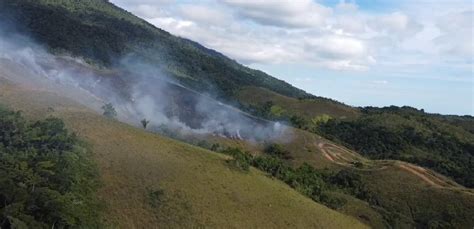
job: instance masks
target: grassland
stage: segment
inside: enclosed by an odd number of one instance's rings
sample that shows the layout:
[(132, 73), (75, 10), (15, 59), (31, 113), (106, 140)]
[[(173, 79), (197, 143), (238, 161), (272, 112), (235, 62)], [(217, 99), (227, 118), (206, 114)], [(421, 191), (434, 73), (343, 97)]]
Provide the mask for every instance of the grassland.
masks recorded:
[[(362, 176), (370, 191), (374, 193), (376, 197), (370, 205), (379, 213), (384, 215), (386, 223), (396, 228), (417, 227), (445, 227), (468, 228), (474, 224), (474, 191), (458, 184), (451, 179), (431, 170), (419, 167), (412, 164), (393, 160), (369, 160), (358, 154), (318, 136), (307, 132), (295, 129), (292, 141), (288, 143), (282, 142), (295, 158), (290, 162), (297, 166), (305, 162), (310, 164), (316, 168), (337, 171), (344, 169), (348, 169)], [(377, 223), (378, 216), (362, 208), (359, 212), (346, 212), (357, 217), (368, 218)], [(361, 203), (349, 199), (347, 208), (362, 207)]]
[[(348, 170), (361, 176), (364, 182), (375, 196), (373, 200), (358, 199), (353, 196), (336, 192), (332, 195), (345, 199), (347, 203), (338, 211), (353, 216), (375, 228), (392, 227), (396, 228), (429, 227), (467, 228), (474, 224), (474, 191), (456, 183), (451, 179), (433, 171), (409, 163), (393, 160), (370, 160), (353, 151), (335, 144), (328, 140), (309, 132), (293, 128), (291, 133), (278, 143), (282, 144), (290, 153), (291, 159), (286, 161), (295, 168), (307, 163), (315, 168), (335, 172), (343, 170)], [(238, 145), (256, 155), (263, 154), (263, 147), (250, 144), (245, 145), (240, 142), (229, 143), (229, 140), (212, 139), (211, 143), (217, 143), (234, 147)]]
[(349, 106), (336, 101), (320, 97), (308, 99), (299, 99), (285, 96), (263, 88), (250, 86), (242, 88), (237, 94), (237, 97), (243, 104), (258, 107), (264, 106), (264, 104), (270, 101), (275, 105), (280, 107), (284, 110), (285, 116), (289, 117), (295, 115), (310, 119), (324, 114), (339, 118), (353, 118), (359, 116), (359, 111), (355, 108)]
[[(315, 134), (292, 128), (280, 143), (290, 151), (292, 159), (287, 162), (297, 168), (305, 162), (318, 169), (325, 169), (335, 172), (348, 168), (362, 177), (376, 197), (375, 203), (356, 198), (352, 195), (336, 192), (331, 194), (347, 200), (346, 204), (336, 212), (314, 202), (282, 183), (255, 169), (245, 172), (233, 170), (227, 165), (225, 156), (143, 131), (139, 129), (105, 118), (88, 109), (60, 96), (26, 80), (27, 87), (19, 88), (0, 77), (0, 102), (14, 109), (22, 109), (28, 118), (35, 119), (51, 116), (61, 117), (70, 128), (90, 144), (100, 168), (104, 185), (98, 195), (109, 205), (105, 215), (106, 223), (112, 227), (188, 227), (192, 226), (239, 227), (251, 226), (262, 227), (341, 227), (362, 222), (374, 228), (393, 227), (397, 228), (438, 226), (462, 228), (469, 228), (474, 222), (474, 196), (471, 189), (466, 189), (447, 178), (427, 169), (423, 174), (430, 179), (442, 179), (433, 185), (421, 176), (400, 166), (400, 162), (387, 160), (379, 161), (369, 160), (354, 152), (339, 146)], [(193, 136), (196, 142), (204, 140), (224, 146), (240, 147), (257, 154), (262, 154), (263, 146), (214, 136)], [(6, 64), (3, 73), (17, 79), (23, 72)], [(360, 168), (355, 162), (361, 162)]]
[(107, 205), (104, 221), (111, 227), (129, 228), (181, 227), (204, 226), (223, 228), (257, 227), (262, 228), (290, 227), (299, 228), (361, 228), (366, 226), (354, 218), (339, 213), (316, 203), (298, 193), (279, 181), (270, 178), (253, 168), (247, 173), (230, 169), (225, 162), (227, 157), (150, 133), (103, 117), (67, 99), (61, 98), (56, 93), (27, 89), (20, 89), (2, 80), (0, 84), (0, 102), (13, 109), (22, 110), (25, 116), (31, 119), (39, 119), (50, 116), (61, 117), (70, 129), (77, 133), (79, 137), (89, 143), (100, 170), (103, 185), (99, 192), (99, 196)]

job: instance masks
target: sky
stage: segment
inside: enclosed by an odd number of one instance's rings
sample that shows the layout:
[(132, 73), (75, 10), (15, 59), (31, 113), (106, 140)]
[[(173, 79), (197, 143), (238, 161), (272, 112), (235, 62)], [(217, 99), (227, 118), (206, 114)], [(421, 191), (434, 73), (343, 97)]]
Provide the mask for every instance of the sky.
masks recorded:
[(315, 95), (332, 98), (353, 106), (371, 106), (408, 105), (434, 113), (466, 115), (474, 115), (474, 70), (473, 59), (474, 53), (473, 36), (474, 4), (472, 0), (286, 0), (204, 0), (200, 1), (180, 0), (110, 0), (115, 4), (146, 20), (154, 25), (175, 35), (196, 41), (209, 48), (214, 49), (247, 66), (261, 70)]

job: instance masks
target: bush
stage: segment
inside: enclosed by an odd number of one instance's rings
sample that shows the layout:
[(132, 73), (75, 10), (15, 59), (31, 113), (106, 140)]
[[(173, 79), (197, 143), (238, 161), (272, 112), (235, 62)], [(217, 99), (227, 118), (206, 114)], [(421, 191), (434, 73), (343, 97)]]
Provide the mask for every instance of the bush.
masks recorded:
[(347, 202), (347, 200), (343, 198), (335, 197), (326, 193), (323, 193), (320, 197), (320, 201), (325, 205), (333, 209), (337, 210), (343, 207)]
[(104, 109), (103, 115), (109, 118), (115, 118), (117, 115), (117, 113), (114, 107), (111, 103), (108, 103), (102, 106), (103, 111)]
[(270, 144), (269, 144), (265, 147), (264, 152), (269, 155), (277, 157), (283, 159), (292, 159), (292, 158), (289, 151), (285, 149), (283, 145), (274, 143)]
[(164, 193), (164, 191), (160, 189), (157, 190), (153, 189), (149, 189), (148, 192), (148, 198), (150, 206), (151, 206), (154, 208), (158, 208), (160, 205), (162, 201)]
[[(341, 192), (345, 193), (366, 201), (373, 202), (373, 196), (359, 174), (349, 170), (343, 170), (335, 174), (324, 171), (318, 170), (306, 163), (295, 169), (288, 165), (280, 158), (275, 155), (258, 156), (254, 157), (247, 152), (244, 152), (238, 148), (228, 148), (220, 152), (234, 157), (228, 161), (233, 167), (247, 171), (251, 165), (258, 169), (268, 173), (274, 177), (284, 182), (301, 193), (316, 201), (334, 209), (338, 209), (345, 205), (347, 200), (326, 194), (328, 191)], [(272, 152), (281, 150), (280, 146), (274, 144), (268, 149), (273, 149)]]
[(240, 149), (236, 148), (229, 148), (222, 151), (221, 152), (228, 155), (232, 156), (232, 159), (227, 160), (227, 163), (233, 167), (239, 170), (245, 171), (249, 171), (252, 160), (252, 155), (246, 152), (242, 152)]
[(296, 115), (292, 115), (290, 118), (290, 122), (292, 126), (302, 129), (308, 125), (308, 121), (304, 118), (300, 116)]
[(367, 202), (372, 203), (376, 203), (372, 192), (370, 191), (360, 175), (350, 170), (342, 170), (337, 173), (329, 178), (329, 182), (334, 185), (343, 190), (347, 193)]
[(90, 159), (88, 151), (80, 143), (74, 134), (69, 133), (60, 119), (51, 118), (33, 123), (29, 123), (17, 112), (11, 112), (0, 108), (0, 228), (15, 228), (25, 226), (33, 228), (50, 228), (51, 226), (59, 228), (76, 227), (98, 227), (100, 205), (95, 198), (95, 192), (98, 187), (98, 177), (96, 168)]

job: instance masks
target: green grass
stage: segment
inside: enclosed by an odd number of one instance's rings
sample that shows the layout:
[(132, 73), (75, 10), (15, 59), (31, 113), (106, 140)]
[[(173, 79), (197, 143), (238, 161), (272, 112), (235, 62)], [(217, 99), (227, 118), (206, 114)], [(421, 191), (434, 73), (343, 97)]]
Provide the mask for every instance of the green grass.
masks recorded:
[[(256, 107), (261, 107), (265, 105), (265, 103), (270, 101), (275, 105), (284, 110), (283, 115), (290, 117), (293, 115), (301, 116), (307, 119), (311, 119), (324, 114), (328, 115), (334, 118), (350, 119), (358, 116), (359, 112), (358, 109), (343, 104), (336, 101), (320, 97), (309, 99), (299, 99), (285, 96), (263, 88), (249, 86), (241, 89), (237, 94), (237, 98), (245, 105), (250, 105)], [(279, 109), (277, 108), (273, 108), (272, 110)], [(278, 111), (279, 114), (282, 111)]]
[[(99, 168), (103, 185), (98, 194), (107, 205), (104, 219), (106, 224), (112, 227), (128, 228), (133, 227), (187, 227), (194, 226), (227, 227), (243, 227), (278, 228), (286, 227), (309, 228), (356, 228), (365, 226), (354, 218), (342, 214), (316, 203), (300, 194), (283, 183), (268, 177), (263, 173), (252, 168), (246, 173), (230, 169), (226, 163), (227, 157), (150, 133), (106, 118), (76, 104), (53, 93), (39, 91), (21, 90), (11, 86), (0, 86), (0, 102), (11, 108), (23, 110), (25, 115), (31, 119), (40, 119), (49, 115), (62, 118), (70, 129), (77, 133), (79, 137), (89, 143)], [(150, 194), (160, 190), (160, 195), (151, 194), (153, 204), (150, 203)]]
[[(316, 146), (320, 143), (330, 143), (330, 141), (308, 132), (297, 129), (292, 129), (293, 133), (287, 136), (280, 142), (290, 153), (292, 159), (287, 162), (295, 168), (307, 163), (318, 169), (325, 169), (336, 172), (349, 167), (352, 171), (360, 175), (370, 191), (375, 194), (376, 200), (369, 203), (365, 200), (361, 200), (349, 195), (344, 195), (338, 192), (332, 194), (339, 197), (343, 195), (347, 202), (339, 211), (357, 218), (376, 228), (385, 227), (389, 225), (396, 228), (417, 227), (425, 227), (439, 225), (447, 227), (466, 228), (474, 223), (474, 193), (472, 189), (467, 189), (455, 183), (451, 179), (438, 175), (443, 181), (453, 185), (447, 188), (443, 188), (431, 186), (419, 177), (396, 166), (401, 162), (386, 160), (380, 161), (370, 160), (356, 154), (356, 158), (362, 163), (361, 169), (348, 163), (346, 166), (338, 165), (327, 160)], [(264, 145), (240, 144), (241, 148), (250, 151), (255, 155), (264, 154)], [(237, 146), (225, 139), (212, 141), (217, 142), (223, 147), (228, 146), (233, 147)], [(430, 198), (431, 192), (436, 199)]]

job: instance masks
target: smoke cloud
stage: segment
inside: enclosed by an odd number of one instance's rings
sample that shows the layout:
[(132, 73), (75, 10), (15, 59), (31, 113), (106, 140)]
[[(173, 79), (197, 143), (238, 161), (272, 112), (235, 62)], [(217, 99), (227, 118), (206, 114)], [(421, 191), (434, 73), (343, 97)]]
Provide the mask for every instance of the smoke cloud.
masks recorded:
[(26, 37), (0, 29), (0, 65), (3, 71), (9, 71), (9, 66), (16, 65), (22, 72), (14, 72), (0, 75), (20, 84), (52, 91), (72, 99), (98, 112), (102, 112), (100, 107), (106, 103), (112, 103), (118, 114), (117, 119), (135, 126), (140, 126), (140, 120), (145, 119), (150, 121), (148, 129), (159, 132), (164, 127), (171, 130), (191, 134), (206, 134), (217, 135), (228, 138), (256, 141), (266, 141), (277, 140), (290, 130), (287, 127), (279, 123), (259, 119), (214, 99), (210, 96), (201, 94), (188, 88), (184, 87), (155, 67), (134, 61), (133, 58), (125, 58), (120, 61), (120, 65), (110, 69), (105, 69), (90, 65), (79, 58), (53, 55)]

